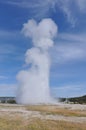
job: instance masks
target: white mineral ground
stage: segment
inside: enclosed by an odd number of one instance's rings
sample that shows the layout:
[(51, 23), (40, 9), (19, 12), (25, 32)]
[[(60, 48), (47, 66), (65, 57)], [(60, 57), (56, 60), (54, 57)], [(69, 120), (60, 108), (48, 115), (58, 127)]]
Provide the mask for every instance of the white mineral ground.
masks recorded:
[[(55, 114), (56, 115), (51, 114), (47, 115), (49, 114), (43, 114), (43, 113), (39, 111), (34, 111), (28, 110), (27, 111), (26, 106), (22, 105), (15, 105), (3, 104), (5, 105), (1, 104), (0, 105), (0, 117), (3, 116), (5, 117), (6, 115), (10, 117), (14, 117), (14, 116), (18, 115), (24, 119), (28, 119), (37, 118), (48, 120), (55, 120), (66, 121), (80, 123), (85, 123), (86, 121), (86, 117), (82, 116), (79, 117), (75, 116), (67, 116)], [(55, 105), (49, 106), (56, 109), (57, 108), (65, 108), (69, 110), (75, 110), (84, 111), (86, 114), (86, 105), (74, 104), (57, 104), (59, 105)]]

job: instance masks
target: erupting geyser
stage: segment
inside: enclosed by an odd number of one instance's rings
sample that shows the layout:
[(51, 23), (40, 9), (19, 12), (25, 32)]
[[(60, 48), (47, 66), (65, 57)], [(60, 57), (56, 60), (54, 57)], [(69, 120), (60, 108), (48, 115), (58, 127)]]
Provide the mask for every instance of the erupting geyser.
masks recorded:
[(50, 47), (52, 47), (54, 43), (53, 40), (57, 33), (57, 26), (52, 19), (43, 19), (38, 25), (36, 21), (32, 19), (33, 20), (30, 20), (26, 23), (25, 23), (23, 28), (22, 31), (24, 34), (26, 36), (32, 39), (33, 45), (33, 47), (32, 48), (27, 50), (25, 56), (26, 56), (25, 61), (28, 66), (28, 69), (20, 71), (17, 76), (17, 81), (18, 79), (19, 85), (16, 99), (17, 101), (17, 103), (24, 104), (28, 104), (45, 103), (49, 103), (53, 100), (52, 99), (50, 95), (49, 86), (49, 77), (50, 63), (50, 59), (48, 51)]

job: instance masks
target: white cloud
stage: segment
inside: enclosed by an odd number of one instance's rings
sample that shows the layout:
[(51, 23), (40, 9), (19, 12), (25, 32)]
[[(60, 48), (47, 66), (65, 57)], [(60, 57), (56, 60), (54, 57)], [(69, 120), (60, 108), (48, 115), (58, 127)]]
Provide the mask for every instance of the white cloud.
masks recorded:
[[(24, 56), (24, 51), (22, 47), (21, 49), (19, 44), (19, 40), (20, 42), (23, 41), (22, 34), (20, 32), (16, 31), (10, 31), (4, 30), (0, 30), (0, 62), (7, 61), (8, 59), (8, 61), (12, 59), (13, 61), (13, 59), (17, 61), (22, 61), (23, 59), (22, 60), (22, 56), (23, 54)], [(18, 46), (17, 44), (18, 42)], [(21, 55), (19, 55), (20, 53)]]
[(75, 34), (71, 34), (63, 33), (65, 34), (61, 33), (63, 34), (59, 34), (57, 41), (57, 43), (54, 47), (51, 53), (52, 59), (54, 64), (55, 63), (66, 63), (66, 62), (68, 63), (70, 61), (74, 62), (81, 61), (81, 60), (86, 61), (86, 41), (85, 34), (81, 35), (79, 33), (79, 35), (77, 34), (73, 35)]
[(0, 80), (7, 79), (8, 79), (8, 77), (1, 75), (0, 76)]
[(71, 23), (72, 27), (74, 27), (76, 22), (76, 20), (73, 14), (73, 10), (70, 8), (71, 6), (72, 1), (68, 0), (57, 0), (57, 8), (60, 8), (61, 9), (63, 13), (66, 17), (69, 23)]
[(86, 43), (86, 33), (78, 34), (64, 33), (62, 33), (58, 35), (58, 39), (63, 40), (69, 41), (70, 43), (70, 41), (80, 43), (84, 44), (82, 43)]
[(1, 45), (0, 50), (0, 55), (11, 54), (14, 52), (15, 48), (14, 46), (7, 44), (8, 45), (4, 44), (6, 45)]
[[(50, 6), (48, 5), (55, 6), (56, 0), (51, 1), (53, 0), (43, 0), (45, 1), (37, 0), (20, 0), (22, 1), (18, 0), (16, 1), (7, 0), (6, 3), (9, 4), (18, 6), (22, 8), (28, 8), (35, 9), (33, 8), (38, 8), (42, 7), (40, 8), (48, 6), (46, 7)], [(4, 1), (3, 3), (5, 3)]]
[(15, 96), (17, 87), (15, 84), (0, 84), (0, 96)]
[[(85, 52), (86, 49), (85, 48), (81, 48), (76, 46), (71, 46), (67, 45), (65, 46), (61, 46), (57, 47), (59, 46), (55, 47), (55, 48), (57, 55), (57, 60), (63, 63), (64, 61), (68, 62), (66, 61), (70, 61), (73, 60), (71, 61), (76, 60), (80, 60), (84, 58), (86, 58), (86, 50)], [(56, 55), (55, 54), (55, 56), (56, 56)]]
[(5, 38), (10, 37), (11, 38), (15, 37), (20, 33), (17, 31), (10, 31), (4, 30), (0, 30), (0, 38), (4, 37)]
[(8, 0), (5, 2), (2, 3), (13, 5), (11, 6), (16, 6), (20, 8), (28, 9), (30, 13), (31, 12), (33, 15), (34, 13), (34, 17), (39, 18), (47, 15), (48, 13), (49, 15), (50, 9), (51, 8), (53, 8), (55, 3), (56, 3), (55, 0), (51, 1), (53, 0), (43, 0), (45, 1), (39, 0), (20, 0), (22, 1), (18, 0), (20, 1), (14, 1)]
[(81, 12), (86, 13), (86, 0), (76, 0), (78, 6)]
[(13, 44), (3, 43), (1, 41), (0, 46), (0, 62), (6, 61), (7, 60), (11, 58), (12, 57), (13, 58), (12, 54), (13, 55), (17, 56), (16, 55), (16, 48)]
[(51, 11), (58, 11), (58, 9), (63, 12), (64, 16), (66, 16), (68, 21), (69, 22), (70, 22), (73, 27), (75, 26), (77, 19), (76, 9), (77, 7), (78, 11), (81, 11), (78, 13), (85, 13), (86, 11), (86, 0), (42, 0), (44, 1), (40, 0), (23, 0), (19, 1), (21, 0), (15, 1), (8, 0), (5, 2), (3, 2), (14, 6), (17, 6), (21, 8), (30, 9), (30, 13), (31, 12), (35, 14), (35, 17), (43, 17), (47, 15), (48, 17)]
[(67, 97), (65, 98), (72, 97), (76, 97), (85, 95), (86, 93), (85, 85), (81, 84), (83, 85), (79, 84), (81, 85), (77, 84), (78, 85), (75, 84), (71, 84), (73, 85), (66, 85), (54, 87), (51, 88), (52, 94), (57, 97)]

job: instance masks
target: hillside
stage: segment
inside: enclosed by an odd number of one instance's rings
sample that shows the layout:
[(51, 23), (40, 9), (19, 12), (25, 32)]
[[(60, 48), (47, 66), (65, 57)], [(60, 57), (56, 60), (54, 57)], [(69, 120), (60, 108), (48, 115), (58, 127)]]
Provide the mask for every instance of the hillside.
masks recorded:
[(63, 102), (68, 102), (74, 103), (78, 104), (76, 103), (82, 104), (86, 104), (86, 95), (79, 97), (67, 98), (60, 98), (60, 101)]

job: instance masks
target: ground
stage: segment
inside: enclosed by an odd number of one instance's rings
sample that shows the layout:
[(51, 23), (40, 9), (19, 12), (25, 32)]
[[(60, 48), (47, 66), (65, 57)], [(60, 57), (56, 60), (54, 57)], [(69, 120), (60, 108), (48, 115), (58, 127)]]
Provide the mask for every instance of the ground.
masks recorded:
[(14, 104), (16, 105), (6, 104), (0, 104), (0, 130), (86, 130), (86, 105), (72, 104), (65, 104), (47, 105), (27, 105), (29, 106), (24, 105), (20, 105)]

